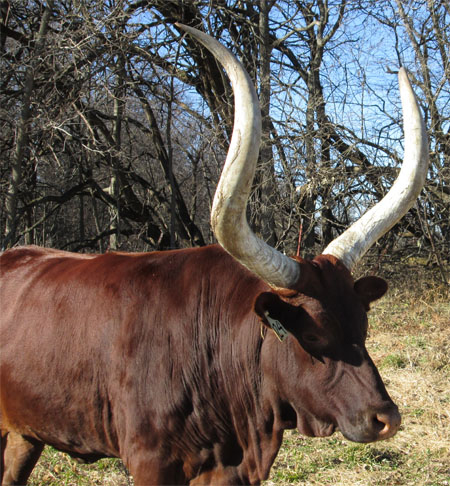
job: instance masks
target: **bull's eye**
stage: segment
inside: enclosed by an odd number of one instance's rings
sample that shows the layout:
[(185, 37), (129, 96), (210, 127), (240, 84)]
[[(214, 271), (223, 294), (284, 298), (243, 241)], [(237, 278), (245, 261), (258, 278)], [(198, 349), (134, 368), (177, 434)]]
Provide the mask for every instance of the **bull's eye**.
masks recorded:
[(304, 341), (309, 344), (317, 344), (320, 340), (318, 336), (314, 334), (310, 333), (306, 333), (302, 336)]

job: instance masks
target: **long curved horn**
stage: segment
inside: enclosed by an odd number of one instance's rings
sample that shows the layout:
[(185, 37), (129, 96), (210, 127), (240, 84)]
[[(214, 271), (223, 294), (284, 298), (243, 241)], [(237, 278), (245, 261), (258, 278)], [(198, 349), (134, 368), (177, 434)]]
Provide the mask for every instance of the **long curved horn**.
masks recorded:
[(424, 185), (428, 169), (429, 157), (428, 141), (424, 122), (422, 118), (418, 104), (405, 69), (401, 68), (398, 74), (403, 113), (405, 142), (404, 158), (401, 170), (395, 182), (386, 196), (354, 223), (342, 234), (329, 244), (323, 252), (337, 257), (351, 270), (373, 244), (399, 221), (413, 205)]
[(222, 65), (230, 79), (233, 88), (235, 109), (233, 131), (229, 149), (219, 183), (214, 198), (211, 216), (211, 223), (215, 236), (222, 247), (243, 265), (271, 286), (277, 288), (291, 288), (298, 282), (300, 275), (300, 264), (269, 246), (252, 232), (246, 218), (246, 207), (250, 192), (259, 153), (261, 134), (261, 116), (259, 102), (251, 80), (243, 66), (229, 51), (213, 38), (193, 28), (177, 23), (178, 27), (188, 32), (204, 45)]

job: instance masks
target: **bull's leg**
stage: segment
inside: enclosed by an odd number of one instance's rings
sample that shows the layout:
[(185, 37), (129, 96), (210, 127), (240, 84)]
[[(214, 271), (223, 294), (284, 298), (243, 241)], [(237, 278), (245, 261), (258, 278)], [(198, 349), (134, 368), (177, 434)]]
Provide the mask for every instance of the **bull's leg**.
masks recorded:
[(1, 486), (25, 485), (33, 469), (43, 450), (44, 444), (34, 439), (26, 438), (21, 435), (14, 432), (9, 432), (1, 437), (2, 466), (1, 477)]

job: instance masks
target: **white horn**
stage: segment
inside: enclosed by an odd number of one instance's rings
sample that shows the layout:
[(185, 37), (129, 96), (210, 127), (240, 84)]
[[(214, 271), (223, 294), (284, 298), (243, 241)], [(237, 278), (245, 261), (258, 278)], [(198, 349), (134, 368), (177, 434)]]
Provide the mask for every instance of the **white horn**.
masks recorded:
[(399, 175), (390, 190), (385, 197), (327, 246), (323, 253), (333, 255), (342, 261), (351, 270), (355, 265), (375, 242), (392, 228), (407, 212), (415, 202), (425, 182), (428, 169), (429, 157), (428, 143), (425, 125), (415, 96), (405, 69), (401, 68), (398, 75), (403, 112), (403, 119), (405, 142), (404, 160)]
[(261, 116), (259, 102), (251, 80), (243, 66), (229, 51), (213, 38), (195, 29), (177, 23), (176, 25), (191, 34), (205, 46), (223, 66), (229, 77), (233, 88), (235, 109), (233, 132), (226, 160), (214, 198), (211, 219), (211, 224), (216, 237), (221, 246), (239, 262), (271, 286), (277, 288), (291, 288), (298, 282), (300, 275), (300, 264), (269, 246), (252, 232), (246, 218), (246, 208), (253, 180), (259, 153), (261, 134)]

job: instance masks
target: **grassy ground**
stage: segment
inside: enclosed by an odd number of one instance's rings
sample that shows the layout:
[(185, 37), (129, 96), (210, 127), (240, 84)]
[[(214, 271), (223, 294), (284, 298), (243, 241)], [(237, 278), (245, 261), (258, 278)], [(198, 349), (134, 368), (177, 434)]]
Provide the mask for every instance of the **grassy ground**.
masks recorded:
[[(366, 445), (348, 442), (338, 433), (327, 439), (307, 439), (294, 432), (286, 433), (284, 443), (265, 486), (309, 485), (358, 486), (396, 485), (409, 486), (450, 486), (450, 305), (448, 291), (441, 286), (437, 286), (422, 278), (418, 281), (416, 272), (411, 272), (402, 282), (399, 276), (388, 279), (395, 282), (387, 296), (374, 306), (370, 314), (371, 331), (368, 342), (369, 352), (378, 366), (393, 399), (400, 407), (403, 420), (400, 432), (389, 441)], [(89, 486), (93, 485), (112, 486), (126, 486), (133, 484), (119, 460), (104, 460), (92, 465), (80, 465), (65, 455), (47, 448), (29, 480), (32, 486)]]

